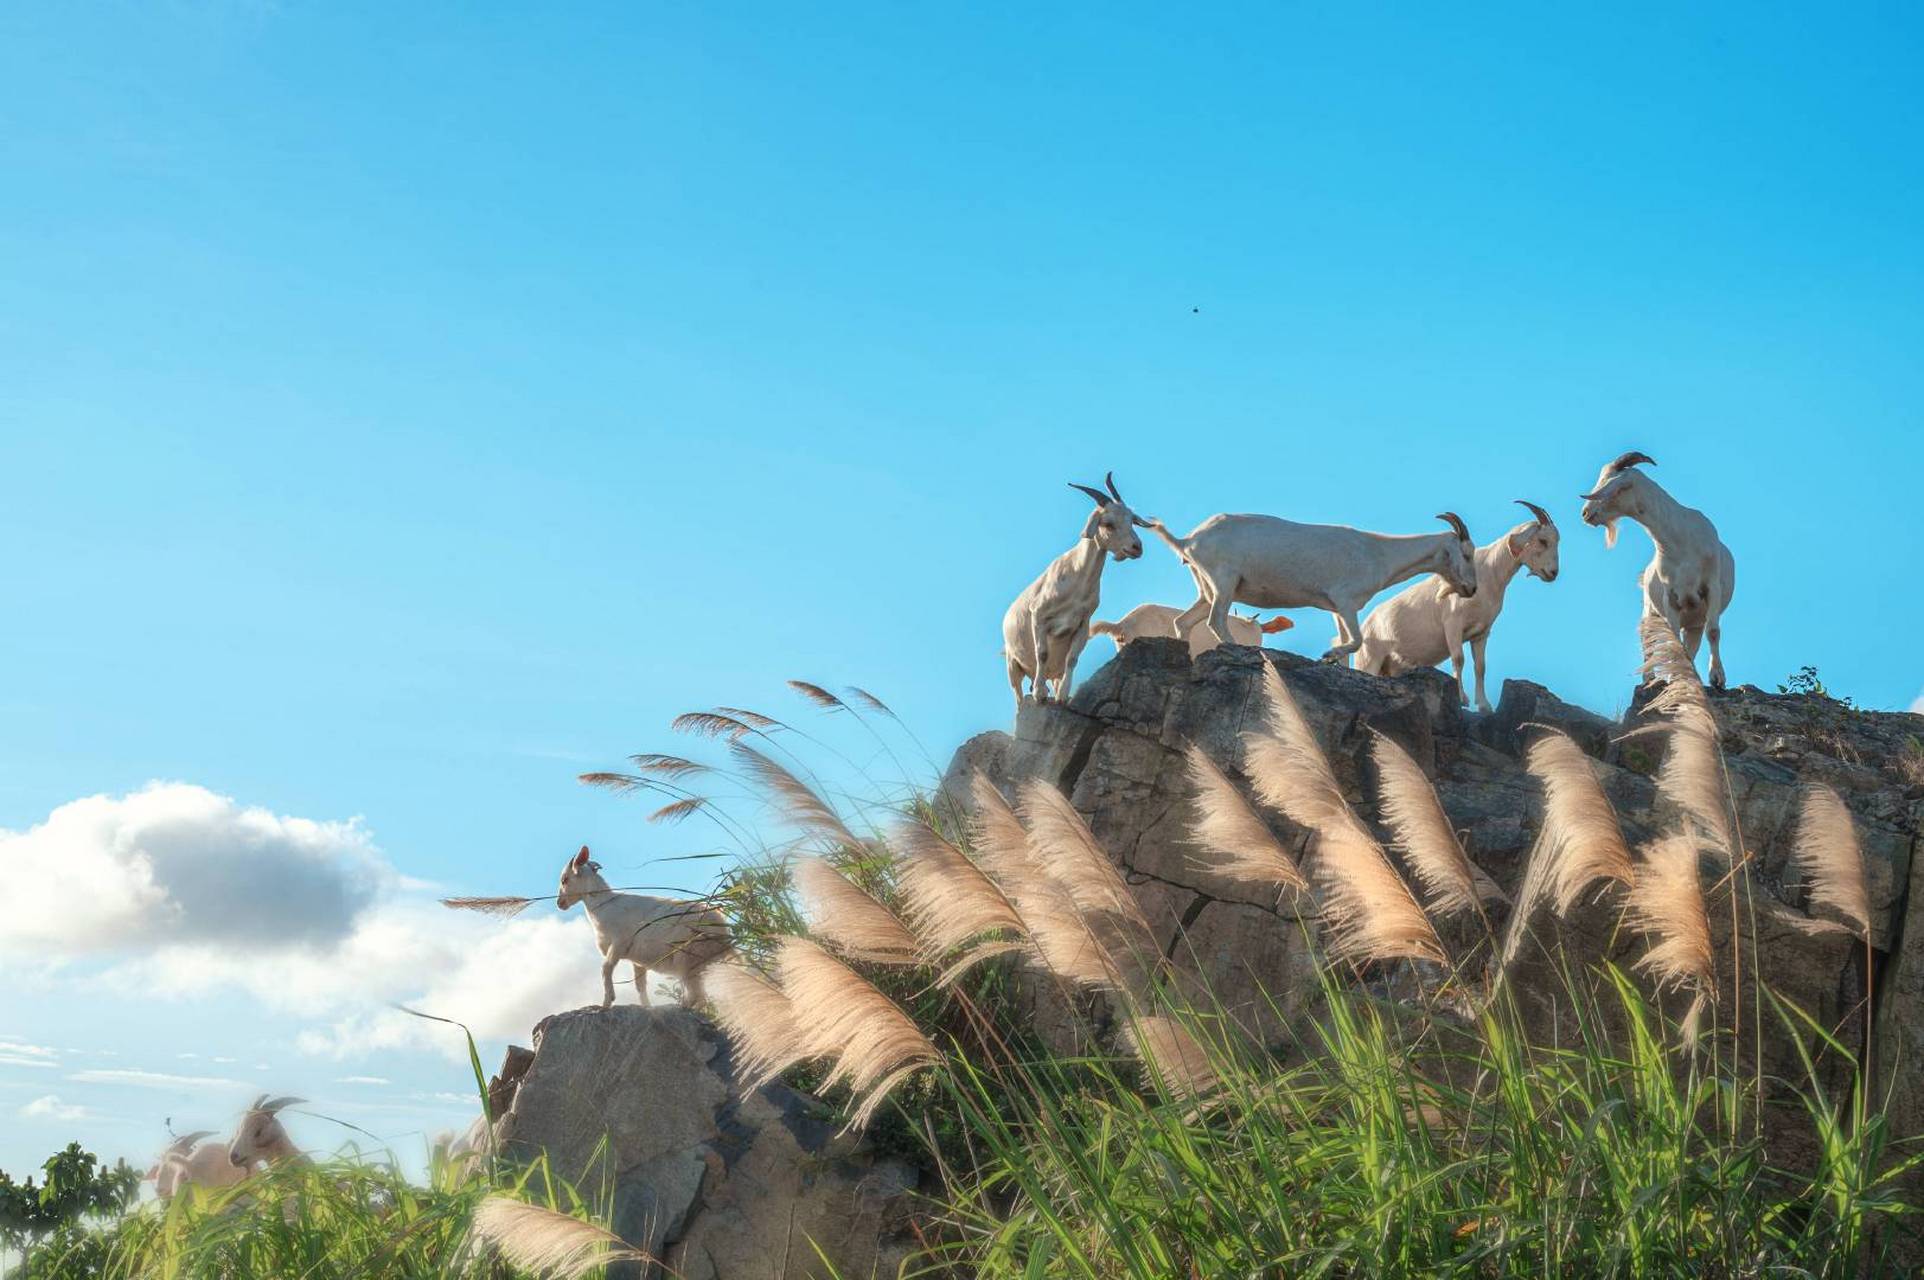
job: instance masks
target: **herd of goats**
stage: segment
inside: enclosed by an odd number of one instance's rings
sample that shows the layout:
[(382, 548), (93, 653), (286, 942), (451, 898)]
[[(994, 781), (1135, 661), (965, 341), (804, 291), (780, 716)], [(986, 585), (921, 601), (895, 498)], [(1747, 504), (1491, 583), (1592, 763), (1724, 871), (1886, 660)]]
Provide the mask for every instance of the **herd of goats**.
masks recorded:
[[(1450, 659), (1463, 703), (1471, 701), (1462, 683), (1466, 643), (1475, 661), (1476, 706), (1490, 709), (1484, 690), (1485, 647), (1509, 585), (1520, 567), (1548, 583), (1557, 577), (1559, 532), (1545, 508), (1519, 500), (1534, 517), (1483, 547), (1476, 546), (1458, 514), (1442, 513), (1448, 533), (1397, 536), (1251, 514), (1218, 514), (1184, 537), (1175, 537), (1160, 520), (1139, 517), (1122, 498), (1110, 475), (1105, 490), (1073, 484), (1096, 502), (1076, 545), (1056, 558), (1013, 602), (1003, 620), (1003, 649), (1017, 705), (1067, 700), (1077, 661), (1091, 634), (1109, 634), (1120, 645), (1145, 636), (1187, 639), (1193, 654), (1220, 644), (1260, 644), (1262, 633), (1288, 628), (1286, 618), (1263, 624), (1228, 613), (1234, 603), (1265, 609), (1321, 608), (1333, 614), (1339, 631), (1325, 661), (1347, 661), (1374, 675), (1394, 675)], [(1707, 636), (1710, 648), (1709, 683), (1723, 688), (1720, 620), (1734, 593), (1734, 559), (1707, 516), (1680, 503), (1641, 469), (1655, 460), (1629, 451), (1607, 464), (1582, 502), (1583, 523), (1604, 528), (1606, 545), (1614, 547), (1619, 519), (1632, 519), (1647, 529), (1656, 550), (1642, 577), (1645, 615), (1664, 618), (1693, 661)], [(1093, 621), (1105, 562), (1141, 557), (1139, 528), (1151, 530), (1174, 551), (1194, 576), (1199, 596), (1186, 610), (1146, 604), (1114, 623)], [(1359, 612), (1379, 591), (1428, 574), (1389, 599), (1359, 623)]]
[[(1446, 534), (1395, 536), (1248, 514), (1216, 514), (1183, 539), (1131, 510), (1109, 476), (1104, 490), (1075, 484), (1095, 502), (1076, 546), (1059, 556), (1010, 606), (1003, 623), (1008, 675), (1019, 705), (1067, 699), (1076, 662), (1091, 634), (1111, 635), (1119, 646), (1146, 636), (1187, 639), (1193, 654), (1221, 644), (1253, 644), (1291, 624), (1281, 617), (1264, 623), (1228, 612), (1235, 603), (1263, 609), (1322, 608), (1334, 614), (1339, 630), (1326, 661), (1353, 659), (1361, 670), (1387, 676), (1450, 659), (1463, 702), (1464, 647), (1475, 658), (1475, 703), (1485, 711), (1484, 649), (1510, 583), (1521, 568), (1547, 583), (1558, 577), (1558, 530), (1546, 509), (1523, 501), (1533, 518), (1483, 547), (1475, 546), (1461, 517), (1445, 512)], [(1642, 577), (1645, 620), (1661, 618), (1693, 663), (1703, 639), (1710, 640), (1710, 683), (1723, 687), (1719, 621), (1734, 589), (1734, 560), (1705, 515), (1678, 502), (1641, 469), (1655, 461), (1632, 451), (1609, 462), (1583, 500), (1582, 521), (1605, 530), (1606, 545), (1615, 545), (1618, 520), (1633, 519), (1648, 531), (1656, 550)], [(649, 972), (678, 979), (690, 1004), (704, 1004), (703, 973), (729, 953), (726, 922), (711, 906), (613, 890), (585, 846), (563, 866), (555, 902), (563, 911), (581, 902), (602, 955), (603, 1008), (615, 1002), (614, 969), (628, 962), (644, 1006)], [(245, 1113), (231, 1142), (207, 1141), (209, 1130), (176, 1138), (148, 1173), (163, 1201), (190, 1184), (216, 1188), (239, 1184), (263, 1164), (302, 1158), (276, 1115), (300, 1099), (261, 1096)], [(1182, 560), (1195, 578), (1199, 597), (1188, 609), (1144, 604), (1115, 623), (1095, 621), (1104, 562), (1141, 557), (1140, 527), (1154, 531)], [(1359, 611), (1380, 591), (1424, 574), (1434, 575), (1411, 584), (1359, 622)], [(505, 899), (450, 899), (447, 903), (491, 909)], [(471, 1130), (450, 1154), (487, 1139)]]

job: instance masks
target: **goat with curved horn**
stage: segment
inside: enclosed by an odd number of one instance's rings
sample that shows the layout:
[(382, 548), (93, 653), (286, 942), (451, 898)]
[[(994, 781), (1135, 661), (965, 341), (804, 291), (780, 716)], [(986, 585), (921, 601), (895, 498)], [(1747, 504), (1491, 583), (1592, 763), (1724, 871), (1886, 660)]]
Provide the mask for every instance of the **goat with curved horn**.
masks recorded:
[(1200, 597), (1175, 621), (1177, 635), (1186, 638), (1193, 627), (1204, 623), (1219, 644), (1236, 643), (1228, 624), (1230, 606), (1238, 602), (1271, 609), (1314, 607), (1331, 612), (1339, 631), (1324, 661), (1343, 662), (1362, 645), (1359, 611), (1380, 591), (1422, 573), (1437, 573), (1455, 590), (1469, 597), (1478, 590), (1471, 560), (1475, 550), (1461, 519), (1452, 513), (1438, 517), (1451, 525), (1451, 532), (1408, 536), (1380, 535), (1343, 526), (1304, 524), (1264, 515), (1224, 514), (1211, 517), (1185, 538), (1175, 537), (1157, 520), (1148, 524), (1183, 561), (1197, 581)]
[(1721, 617), (1734, 595), (1734, 557), (1704, 513), (1681, 504), (1647, 474), (1637, 469), (1637, 464), (1655, 464), (1646, 454), (1631, 451), (1605, 464), (1592, 491), (1583, 495), (1583, 523), (1604, 528), (1606, 549), (1616, 544), (1618, 521), (1627, 517), (1642, 525), (1654, 543), (1654, 554), (1641, 579), (1644, 595), (1643, 617), (1662, 617), (1694, 662), (1702, 641), (1708, 637), (1711, 655), (1708, 678), (1714, 687), (1724, 688), (1725, 675), (1720, 653)]
[(1518, 505), (1524, 506), (1536, 519), (1542, 525), (1553, 525), (1554, 521), (1548, 512), (1542, 507), (1526, 500), (1512, 500)]
[(1139, 558), (1143, 547), (1134, 527), (1150, 527), (1150, 523), (1137, 516), (1121, 497), (1111, 471), (1105, 478), (1108, 492), (1072, 482), (1070, 486), (1088, 495), (1097, 505), (1087, 518), (1077, 545), (1060, 555), (1011, 603), (1003, 622), (1003, 652), (1018, 711), (1026, 701), (1048, 702), (1052, 680), (1056, 701), (1066, 701), (1077, 660), (1089, 637), (1089, 624), (1100, 602), (1100, 577), (1107, 558), (1123, 560)]
[[(1475, 704), (1480, 711), (1492, 710), (1485, 689), (1487, 642), (1516, 573), (1521, 569), (1548, 583), (1559, 574), (1559, 532), (1547, 512), (1536, 504), (1516, 499), (1536, 517), (1472, 553), (1477, 589), (1473, 597), (1453, 593), (1437, 578), (1418, 581), (1376, 608), (1365, 622), (1356, 667), (1374, 674), (1392, 676), (1449, 658), (1463, 705), (1470, 705), (1470, 694), (1464, 681), (1466, 643), (1475, 664)], [(1461, 523), (1451, 512), (1438, 517), (1458, 527)]]

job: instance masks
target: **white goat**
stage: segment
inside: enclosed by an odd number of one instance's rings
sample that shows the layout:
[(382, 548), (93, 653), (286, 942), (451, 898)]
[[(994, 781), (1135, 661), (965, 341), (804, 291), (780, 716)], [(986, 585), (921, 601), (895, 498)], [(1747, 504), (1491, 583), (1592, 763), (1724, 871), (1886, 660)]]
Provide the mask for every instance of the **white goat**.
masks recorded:
[(305, 1099), (290, 1097), (269, 1098), (264, 1093), (256, 1099), (242, 1116), (228, 1148), (230, 1163), (244, 1178), (256, 1163), (278, 1163), (291, 1160), (305, 1161), (306, 1157), (292, 1141), (277, 1115), (285, 1107), (301, 1104)]
[[(1090, 636), (1111, 636), (1119, 649), (1128, 643), (1139, 638), (1179, 638), (1174, 624), (1181, 611), (1172, 605), (1145, 604), (1136, 607), (1114, 622), (1097, 620), (1090, 623)], [(1231, 614), (1227, 620), (1232, 643), (1260, 648), (1265, 636), (1290, 629), (1294, 624), (1288, 617), (1280, 615), (1264, 622), (1255, 617)], [(1192, 658), (1217, 647), (1218, 641), (1203, 627), (1193, 625), (1187, 633), (1188, 646)]]
[(556, 905), (564, 911), (580, 900), (589, 918), (602, 958), (603, 1009), (614, 1003), (613, 969), (624, 960), (631, 964), (640, 1003), (648, 1007), (647, 975), (650, 971), (670, 975), (681, 981), (687, 1005), (703, 1004), (702, 970), (730, 952), (726, 923), (718, 911), (701, 903), (612, 891), (584, 845), (562, 871)]
[(1018, 711), (1025, 701), (1023, 683), (1028, 678), (1034, 703), (1047, 702), (1052, 679), (1056, 701), (1067, 702), (1075, 664), (1089, 637), (1089, 624), (1100, 601), (1100, 581), (1106, 555), (1122, 560), (1139, 558), (1143, 548), (1135, 527), (1151, 527), (1125, 504), (1109, 473), (1106, 477), (1107, 493), (1079, 484), (1071, 484), (1095, 500), (1096, 508), (1087, 519), (1078, 544), (1061, 555), (1011, 603), (1003, 622), (1003, 649)]
[(1388, 677), (1449, 658), (1463, 705), (1471, 703), (1463, 682), (1465, 642), (1469, 643), (1475, 666), (1475, 700), (1479, 711), (1492, 710), (1485, 691), (1485, 651), (1488, 637), (1502, 608), (1509, 584), (1521, 567), (1547, 583), (1559, 576), (1559, 532), (1546, 510), (1534, 504), (1518, 499), (1536, 517), (1489, 544), (1476, 549), (1473, 559), (1478, 591), (1470, 598), (1453, 593), (1441, 578), (1434, 577), (1412, 584), (1374, 609), (1363, 624), (1363, 643), (1356, 656), (1357, 669)]
[(1654, 542), (1654, 556), (1641, 577), (1645, 598), (1643, 616), (1660, 615), (1679, 636), (1693, 662), (1706, 635), (1710, 646), (1709, 680), (1715, 688), (1725, 687), (1725, 674), (1720, 652), (1721, 616), (1734, 596), (1735, 560), (1708, 518), (1697, 510), (1683, 506), (1636, 466), (1657, 464), (1641, 451), (1624, 454), (1603, 467), (1594, 490), (1583, 495), (1582, 519), (1588, 525), (1604, 527), (1606, 548), (1615, 546), (1618, 519), (1627, 517), (1641, 524)]
[[(183, 1182), (187, 1163), (196, 1144), (200, 1139), (212, 1136), (214, 1131), (197, 1131), (174, 1138), (163, 1151), (154, 1164), (143, 1176), (143, 1181), (154, 1181), (157, 1198), (164, 1203), (170, 1201)], [(224, 1151), (225, 1147), (217, 1145), (216, 1150)]]
[(1233, 602), (1273, 609), (1316, 607), (1331, 612), (1339, 631), (1325, 661), (1342, 661), (1362, 643), (1358, 612), (1381, 590), (1423, 572), (1438, 573), (1459, 595), (1474, 596), (1477, 586), (1472, 564), (1475, 548), (1460, 517), (1448, 512), (1437, 516), (1451, 527), (1447, 534), (1398, 536), (1379, 534), (1341, 526), (1303, 524), (1263, 515), (1221, 514), (1209, 518), (1186, 538), (1176, 538), (1157, 520), (1148, 523), (1190, 568), (1199, 588), (1199, 599), (1175, 620), (1180, 635), (1202, 620), (1220, 643), (1233, 643), (1226, 624)]

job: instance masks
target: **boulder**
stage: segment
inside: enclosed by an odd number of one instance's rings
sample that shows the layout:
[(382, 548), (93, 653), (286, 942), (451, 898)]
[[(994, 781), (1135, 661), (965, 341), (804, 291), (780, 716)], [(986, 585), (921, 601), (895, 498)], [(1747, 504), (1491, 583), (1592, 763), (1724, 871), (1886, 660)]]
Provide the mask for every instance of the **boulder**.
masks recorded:
[[(1023, 706), (1012, 732), (985, 732), (958, 749), (943, 784), (950, 801), (966, 806), (969, 776), (978, 769), (1009, 794), (1025, 779), (1042, 779), (1068, 795), (1134, 888), (1165, 952), (1249, 1025), (1264, 1029), (1310, 1005), (1316, 995), (1305, 927), (1284, 904), (1231, 884), (1199, 864), (1187, 841), (1190, 790), (1180, 752), (1191, 741), (1240, 781), (1241, 733), (1258, 723), (1262, 663), (1275, 665), (1316, 731), (1348, 798), (1366, 820), (1375, 814), (1368, 750), (1372, 730), (1396, 739), (1429, 774), (1472, 859), (1514, 897), (1543, 815), (1540, 791), (1521, 761), (1533, 725), (1562, 728), (1591, 756), (1633, 845), (1670, 828), (1651, 779), (1663, 755), (1661, 736), (1623, 737), (1642, 721), (1642, 691), (1622, 725), (1563, 702), (1540, 685), (1506, 680), (1495, 711), (1478, 717), (1461, 708), (1452, 680), (1431, 668), (1388, 679), (1275, 651), (1227, 645), (1193, 659), (1174, 639), (1132, 642), (1077, 689), (1068, 705)], [(1713, 694), (1745, 844), (1758, 858), (1742, 936), (1756, 951), (1765, 981), (1854, 1045), (1862, 1043), (1863, 946), (1807, 912), (1808, 893), (1790, 859), (1801, 787), (1818, 780), (1836, 787), (1854, 814), (1866, 855), (1879, 983), (1877, 1018), (1880, 1062), (1912, 1076), (1924, 1050), (1924, 928), (1905, 929), (1924, 801), (1924, 716), (1852, 711), (1830, 701), (1743, 689)], [(1532, 923), (1533, 931), (1581, 957), (1633, 960), (1642, 942), (1615, 930), (1615, 910), (1601, 906)], [(1766, 1070), (1793, 1082), (1804, 1078), (1795, 1050), (1766, 1006)], [(1701, 872), (1721, 957), (1728, 955), (1728, 899), (1712, 889), (1728, 869), (1706, 858)], [(1052, 988), (1030, 984), (1037, 1026), (1056, 1040), (1070, 1033)], [(1899, 1088), (1896, 1118), (1905, 1133), (1924, 1133), (1924, 1090)], [(1278, 816), (1271, 825), (1299, 853), (1306, 835)], [(1555, 1017), (1555, 977), (1544, 971), (1542, 1018)], [(1844, 1073), (1835, 1060), (1824, 1063), (1826, 1085), (1840, 1084)]]
[(843, 1276), (894, 1276), (909, 1250), (909, 1210), (922, 1172), (907, 1160), (879, 1155), (860, 1138), (837, 1136), (838, 1118), (817, 1100), (777, 1083), (745, 1092), (734, 1070), (725, 1038), (702, 1016), (681, 1007), (584, 1008), (548, 1017), (535, 1030), (533, 1051), (511, 1049), (502, 1077), (512, 1083), (512, 1097), (496, 1125), (499, 1148), (508, 1161), (530, 1161), (545, 1153), (552, 1170), (589, 1197), (609, 1196), (613, 1230), (687, 1280), (795, 1280), (828, 1274), (822, 1256)]

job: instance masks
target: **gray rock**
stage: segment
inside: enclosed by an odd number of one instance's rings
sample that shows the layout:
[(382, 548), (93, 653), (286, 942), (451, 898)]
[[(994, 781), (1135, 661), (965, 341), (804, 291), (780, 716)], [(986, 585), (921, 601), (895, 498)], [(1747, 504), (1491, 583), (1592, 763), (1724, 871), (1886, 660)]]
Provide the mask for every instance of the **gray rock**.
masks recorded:
[(878, 1156), (858, 1137), (839, 1137), (822, 1104), (780, 1084), (744, 1092), (734, 1072), (725, 1041), (705, 1018), (685, 1008), (618, 1005), (610, 1009), (586, 1008), (552, 1016), (537, 1026), (533, 1052), (510, 1049), (509, 1064), (521, 1073), (496, 1130), (502, 1153), (510, 1161), (529, 1161), (545, 1153), (553, 1170), (589, 1196), (608, 1190), (615, 1232), (691, 1280), (795, 1280), (825, 1274), (822, 1255), (844, 1276), (893, 1276), (908, 1253), (907, 1215), (922, 1174), (906, 1161)]
[[(969, 775), (979, 769), (1007, 793), (1026, 779), (1044, 779), (1067, 794), (1132, 884), (1166, 954), (1251, 1026), (1273, 1030), (1272, 1001), (1289, 1017), (1312, 1006), (1315, 990), (1305, 931), (1291, 912), (1200, 867), (1186, 841), (1189, 793), (1180, 751), (1194, 741), (1233, 778), (1240, 778), (1241, 733), (1256, 722), (1262, 662), (1275, 665), (1320, 738), (1346, 794), (1366, 818), (1375, 812), (1368, 749), (1371, 729), (1393, 737), (1430, 773), (1472, 859), (1514, 896), (1541, 821), (1541, 795), (1520, 758), (1533, 724), (1559, 727), (1593, 757), (1628, 838), (1637, 843), (1670, 828), (1651, 779), (1662, 758), (1662, 737), (1622, 737), (1639, 723), (1647, 691), (1638, 691), (1623, 725), (1570, 705), (1534, 683), (1506, 680), (1495, 712), (1474, 719), (1461, 710), (1452, 681), (1435, 669), (1384, 679), (1274, 651), (1227, 645), (1192, 660), (1178, 641), (1140, 640), (1088, 677), (1068, 706), (1024, 707), (1011, 734), (983, 733), (958, 750), (944, 780), (945, 796), (966, 808)], [(1849, 711), (1832, 702), (1742, 689), (1714, 695), (1743, 839), (1758, 860), (1753, 886), (1756, 950), (1765, 981), (1847, 1041), (1862, 1044), (1863, 947), (1807, 913), (1808, 892), (1790, 859), (1802, 786), (1820, 780), (1837, 788), (1853, 812), (1866, 853), (1880, 980), (1877, 1017), (1880, 1062), (1912, 1079), (1924, 1057), (1924, 927), (1905, 929), (1924, 821), (1924, 716)], [(1642, 942), (1617, 930), (1615, 909), (1600, 906), (1531, 923), (1535, 933), (1579, 957), (1633, 961)], [(1793, 1045), (1766, 1005), (1765, 1069), (1795, 1083), (1805, 1078)], [(1052, 1040), (1069, 1038), (1072, 1025), (1051, 990), (1029, 984), (1037, 1024)], [(1903, 1133), (1924, 1133), (1924, 1089), (1899, 1087), (1896, 1118)], [(1555, 1017), (1561, 981), (1547, 968), (1536, 974), (1544, 1019)], [(1712, 924), (1722, 957), (1728, 957), (1728, 898), (1712, 895)], [(1274, 817), (1278, 835), (1301, 851), (1305, 834)], [(1701, 876), (1708, 894), (1727, 870), (1706, 860)], [(1842, 1083), (1842, 1064), (1827, 1059), (1821, 1067), (1827, 1087)], [(1758, 1012), (1746, 998), (1745, 1027)]]

